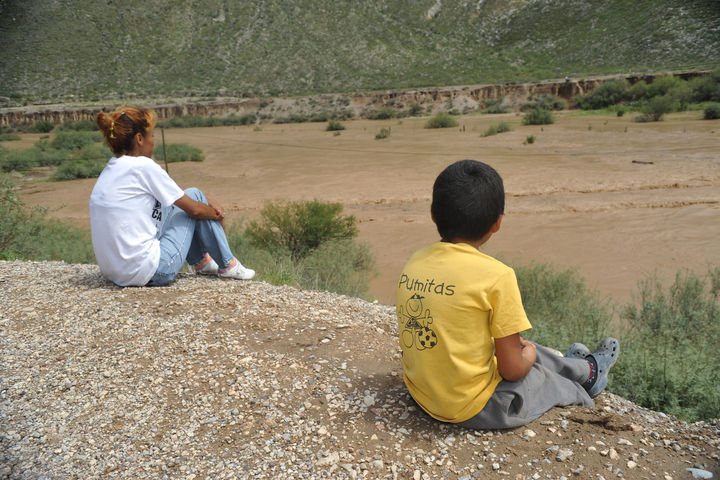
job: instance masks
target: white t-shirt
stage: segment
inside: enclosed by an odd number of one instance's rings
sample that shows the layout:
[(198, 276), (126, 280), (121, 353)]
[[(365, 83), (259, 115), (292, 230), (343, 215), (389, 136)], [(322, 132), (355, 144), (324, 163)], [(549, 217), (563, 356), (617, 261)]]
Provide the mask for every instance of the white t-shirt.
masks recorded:
[(119, 158), (112, 157), (99, 177), (92, 191), (89, 208), (93, 247), (99, 267), (105, 277), (120, 286), (143, 286), (151, 279), (158, 267), (160, 255), (160, 246), (157, 234), (162, 224), (162, 207), (169, 206), (182, 197), (185, 193), (153, 159), (142, 156), (137, 157), (125, 155)]

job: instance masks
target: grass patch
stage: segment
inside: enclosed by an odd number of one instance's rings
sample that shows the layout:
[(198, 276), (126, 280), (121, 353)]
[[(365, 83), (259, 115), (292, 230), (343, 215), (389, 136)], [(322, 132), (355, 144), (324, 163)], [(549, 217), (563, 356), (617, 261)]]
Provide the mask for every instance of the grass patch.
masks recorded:
[(493, 124), (480, 136), (486, 137), (506, 132), (511, 131), (511, 128), (509, 124), (505, 122), (501, 122), (497, 124)]
[(26, 207), (17, 194), (14, 183), (8, 175), (0, 173), (0, 260), (61, 260), (72, 263), (93, 263), (95, 259), (89, 234), (85, 231), (60, 221), (47, 219), (47, 209)]
[(388, 138), (391, 134), (391, 132), (390, 128), (383, 127), (375, 136), (375, 140), (379, 140)]
[(204, 161), (204, 155), (200, 149), (186, 144), (166, 144), (164, 151), (162, 145), (156, 145), (153, 154), (153, 158), (160, 160), (160, 159), (165, 160), (165, 153), (167, 156), (167, 163), (173, 163), (186, 161), (195, 162), (200, 162)]

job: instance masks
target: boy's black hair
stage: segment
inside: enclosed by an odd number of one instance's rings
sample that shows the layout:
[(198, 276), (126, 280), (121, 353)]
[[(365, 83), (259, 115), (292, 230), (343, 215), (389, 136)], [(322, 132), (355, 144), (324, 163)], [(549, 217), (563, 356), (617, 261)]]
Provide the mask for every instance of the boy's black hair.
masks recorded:
[(472, 240), (478, 240), (488, 233), (494, 224), (504, 212), (504, 204), (505, 198), (503, 182), (497, 171), (487, 164), (473, 160), (461, 160), (450, 165), (436, 178), (434, 185), (431, 212), (443, 241), (452, 241), (457, 238)]

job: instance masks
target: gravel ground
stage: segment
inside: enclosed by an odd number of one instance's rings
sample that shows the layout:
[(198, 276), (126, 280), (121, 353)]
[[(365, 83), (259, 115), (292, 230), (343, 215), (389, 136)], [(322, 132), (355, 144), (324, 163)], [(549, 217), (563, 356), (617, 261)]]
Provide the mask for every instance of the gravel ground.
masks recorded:
[(720, 470), (720, 423), (688, 424), (661, 413), (650, 411), (608, 392), (598, 397), (596, 409), (574, 407), (553, 410), (524, 428), (506, 431), (473, 431), (432, 421), (414, 406), (402, 383), (393, 308), (347, 297), (255, 282), (226, 281), (185, 274), (166, 288), (119, 288), (103, 280), (96, 266), (45, 262), (0, 262), (0, 478), (23, 479), (166, 478), (193, 479), (216, 478), (344, 478), (463, 479), (509, 477), (517, 479), (612, 478), (682, 479), (718, 477)]

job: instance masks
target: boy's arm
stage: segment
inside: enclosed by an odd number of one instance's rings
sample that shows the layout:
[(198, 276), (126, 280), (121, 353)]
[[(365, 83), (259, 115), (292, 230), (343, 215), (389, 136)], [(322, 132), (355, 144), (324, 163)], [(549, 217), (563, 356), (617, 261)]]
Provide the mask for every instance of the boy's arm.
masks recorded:
[(536, 352), (534, 344), (524, 339), (518, 334), (514, 334), (506, 337), (494, 339), (498, 368), (500, 374), (506, 381), (517, 381), (525, 377), (536, 360)]

